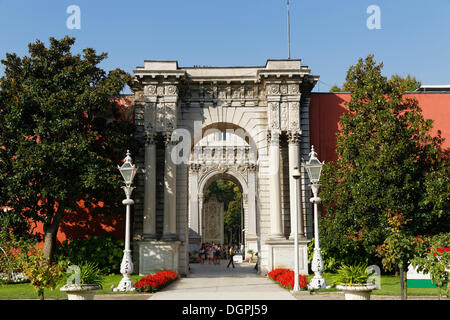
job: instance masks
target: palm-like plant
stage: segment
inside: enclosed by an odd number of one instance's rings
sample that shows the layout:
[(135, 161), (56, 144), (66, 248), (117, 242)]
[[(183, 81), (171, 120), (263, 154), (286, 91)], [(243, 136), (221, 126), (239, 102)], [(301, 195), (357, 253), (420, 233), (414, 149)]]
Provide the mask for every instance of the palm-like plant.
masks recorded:
[(367, 265), (363, 264), (353, 265), (354, 266), (343, 265), (339, 268), (337, 274), (334, 279), (336, 284), (342, 284), (351, 286), (354, 285), (365, 285), (371, 274), (367, 270)]

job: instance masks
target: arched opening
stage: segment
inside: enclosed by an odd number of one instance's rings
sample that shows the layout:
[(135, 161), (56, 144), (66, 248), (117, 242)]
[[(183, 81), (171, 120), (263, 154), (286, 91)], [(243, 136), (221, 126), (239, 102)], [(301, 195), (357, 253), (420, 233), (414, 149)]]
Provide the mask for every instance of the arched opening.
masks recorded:
[(206, 186), (203, 193), (204, 199), (202, 222), (202, 228), (203, 242), (214, 242), (221, 245), (228, 244), (236, 244), (240, 249), (240, 244), (244, 243), (244, 222), (242, 188), (237, 180), (222, 175), (222, 177), (217, 177)]

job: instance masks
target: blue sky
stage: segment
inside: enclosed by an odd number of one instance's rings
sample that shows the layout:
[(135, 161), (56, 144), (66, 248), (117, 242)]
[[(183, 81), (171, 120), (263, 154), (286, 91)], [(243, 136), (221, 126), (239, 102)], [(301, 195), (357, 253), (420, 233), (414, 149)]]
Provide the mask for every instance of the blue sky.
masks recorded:
[[(6, 52), (15, 52), (21, 56), (27, 54), (27, 44), (39, 39), (47, 43), (50, 36), (58, 38), (69, 35), (77, 38), (74, 54), (86, 47), (91, 47), (100, 52), (108, 52), (109, 57), (101, 66), (108, 70), (118, 67), (131, 72), (146, 59), (178, 60), (180, 66), (206, 65), (213, 66), (263, 66), (267, 59), (282, 59), (287, 57), (286, 0), (159, 0), (131, 0), (127, 1), (85, 0), (0, 0), (0, 57), (4, 59)], [(450, 84), (450, 0), (421, 1), (417, 0), (319, 0), (315, 1), (291, 0), (291, 57), (302, 59), (302, 63), (309, 66), (313, 74), (321, 75), (320, 81), (314, 91), (328, 91), (332, 84), (342, 85), (349, 66), (356, 63), (359, 58), (374, 53), (376, 61), (384, 61), (384, 73), (388, 76), (394, 73), (415, 75), (424, 84)], [(69, 30), (66, 26), (67, 15), (66, 10), (69, 5), (78, 5), (81, 10), (81, 30)], [(381, 12), (381, 30), (369, 30), (365, 23), (370, 16), (365, 10), (371, 5), (379, 5)], [(3, 76), (3, 66), (0, 71)]]

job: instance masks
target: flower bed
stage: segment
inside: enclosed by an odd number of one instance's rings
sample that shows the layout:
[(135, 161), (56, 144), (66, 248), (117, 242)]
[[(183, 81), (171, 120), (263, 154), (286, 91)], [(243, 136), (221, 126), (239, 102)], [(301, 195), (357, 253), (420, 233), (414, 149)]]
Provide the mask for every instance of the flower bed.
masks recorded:
[[(275, 269), (271, 271), (268, 273), (268, 277), (275, 281), (276, 281), (280, 284), (279, 285), (286, 289), (293, 289), (294, 285), (294, 271), (288, 269), (284, 269), (280, 268), (281, 269)], [(307, 285), (307, 277), (304, 275), (299, 275), (299, 285), (301, 289), (306, 289)]]
[(151, 274), (135, 282), (134, 286), (138, 292), (155, 292), (161, 289), (169, 284), (179, 278), (179, 275), (175, 272), (168, 270), (166, 271), (159, 272), (155, 274)]

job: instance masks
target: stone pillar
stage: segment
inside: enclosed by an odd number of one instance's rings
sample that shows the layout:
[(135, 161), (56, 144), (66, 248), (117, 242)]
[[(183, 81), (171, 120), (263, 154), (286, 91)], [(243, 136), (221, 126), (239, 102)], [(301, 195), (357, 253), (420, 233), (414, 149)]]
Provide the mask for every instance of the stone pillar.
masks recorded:
[(176, 165), (172, 159), (172, 152), (176, 146), (176, 142), (172, 140), (172, 133), (167, 131), (165, 142), (165, 159), (164, 182), (164, 212), (163, 235), (163, 240), (176, 240), (177, 236), (176, 231)]
[(198, 193), (198, 171), (200, 168), (200, 164), (195, 163), (191, 163), (189, 167), (189, 218), (190, 238), (196, 238), (200, 237), (200, 217)]
[(203, 207), (204, 197), (203, 193), (199, 193), (198, 196), (198, 207), (200, 220), (199, 225), (199, 231), (201, 239), (201, 242), (204, 242), (203, 225)]
[(279, 146), (280, 130), (271, 130), (269, 134), (269, 175), (270, 205), (271, 227), (271, 232), (270, 237), (276, 239), (284, 238), (283, 237), (281, 218), (281, 201), (280, 178), (280, 144)]
[(247, 225), (248, 229), (246, 232), (247, 237), (256, 239), (257, 235), (257, 228), (256, 205), (256, 170), (257, 168), (255, 164), (250, 164), (248, 171), (248, 218)]
[[(290, 216), (291, 226), (290, 239), (294, 239), (294, 225), (293, 225), (295, 210), (295, 204), (297, 204), (298, 214), (299, 216), (297, 220), (298, 224), (298, 229), (299, 239), (304, 238), (304, 224), (303, 217), (301, 209), (301, 201), (300, 190), (297, 190), (297, 195), (295, 191), (296, 185), (296, 181), (293, 177), (293, 170), (296, 166), (301, 171), (301, 166), (299, 158), (300, 156), (300, 146), (301, 136), (300, 132), (296, 131), (288, 131), (289, 148), (289, 178), (290, 200)], [(296, 196), (298, 201), (295, 201)]]
[(146, 134), (145, 153), (144, 157), (145, 165), (145, 180), (144, 203), (143, 231), (144, 239), (156, 239), (156, 149), (154, 133), (150, 131), (147, 131)]

